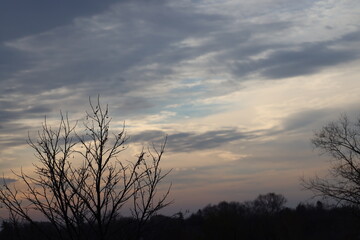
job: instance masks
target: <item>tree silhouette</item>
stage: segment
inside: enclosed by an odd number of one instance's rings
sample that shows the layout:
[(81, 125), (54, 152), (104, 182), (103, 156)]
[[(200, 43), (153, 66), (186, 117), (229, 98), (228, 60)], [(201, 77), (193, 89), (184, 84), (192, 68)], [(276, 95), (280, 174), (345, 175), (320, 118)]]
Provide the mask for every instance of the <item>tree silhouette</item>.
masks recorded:
[(280, 212), (284, 207), (284, 205), (287, 201), (285, 197), (283, 195), (279, 194), (272, 193), (268, 193), (263, 195), (261, 193), (253, 202), (253, 207), (255, 211), (256, 212), (264, 214), (272, 214)]
[(169, 172), (163, 173), (160, 167), (160, 162), (164, 152), (166, 141), (157, 149), (153, 146), (141, 151), (134, 162), (119, 159), (119, 154), (126, 149), (125, 144), (128, 139), (124, 128), (119, 132), (113, 133), (109, 132), (111, 120), (109, 115), (108, 106), (102, 107), (98, 98), (95, 106), (90, 99), (90, 111), (86, 113), (82, 131), (78, 131), (78, 124), (71, 125), (67, 115), (61, 115), (60, 124), (55, 128), (49, 126), (45, 119), (41, 130), (35, 140), (29, 137), (28, 143), (33, 149), (38, 160), (35, 166), (34, 176), (21, 172), (16, 174), (20, 181), (25, 184), (26, 189), (19, 189), (4, 182), (3, 188), (0, 189), (0, 201), (8, 210), (13, 219), (19, 219), (37, 226), (33, 218), (34, 213), (39, 213), (47, 219), (55, 229), (60, 239), (97, 239), (102, 240), (109, 239), (114, 232), (113, 226), (125, 204), (132, 204), (131, 211), (138, 224), (136, 236), (140, 237), (142, 227), (148, 219), (170, 203), (167, 199), (170, 189), (170, 185), (163, 195), (158, 196), (157, 190), (160, 183)]
[(338, 121), (330, 123), (323, 127), (320, 131), (316, 132), (312, 142), (316, 149), (320, 149), (322, 152), (331, 156), (331, 166), (328, 177), (324, 178), (317, 176), (308, 180), (302, 179), (302, 183), (305, 188), (314, 192), (315, 196), (321, 196), (326, 198), (330, 198), (340, 203), (352, 205), (360, 208), (360, 117), (355, 122), (351, 122), (345, 114)]

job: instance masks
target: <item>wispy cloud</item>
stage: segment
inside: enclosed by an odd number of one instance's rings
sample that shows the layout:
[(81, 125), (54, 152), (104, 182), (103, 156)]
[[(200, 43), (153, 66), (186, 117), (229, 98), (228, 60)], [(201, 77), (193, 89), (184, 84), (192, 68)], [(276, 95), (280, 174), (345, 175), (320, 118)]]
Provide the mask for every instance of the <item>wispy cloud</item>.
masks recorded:
[[(226, 129), (224, 130), (214, 130), (202, 133), (190, 132), (179, 132), (168, 135), (167, 147), (170, 151), (179, 152), (201, 151), (203, 150), (220, 148), (224, 145), (229, 144), (230, 142), (242, 139), (249, 139), (254, 137), (252, 133), (241, 132), (236, 129)], [(145, 131), (131, 137), (131, 140), (135, 142), (147, 143), (158, 142), (158, 143), (164, 140), (165, 132), (161, 131)]]

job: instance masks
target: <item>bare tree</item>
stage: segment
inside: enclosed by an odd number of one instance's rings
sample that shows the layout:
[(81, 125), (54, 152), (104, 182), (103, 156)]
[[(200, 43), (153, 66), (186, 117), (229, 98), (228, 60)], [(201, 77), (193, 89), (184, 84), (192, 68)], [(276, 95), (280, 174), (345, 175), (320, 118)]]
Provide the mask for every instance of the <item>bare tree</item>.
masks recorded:
[(86, 118), (83, 131), (79, 132), (76, 124), (71, 125), (67, 115), (61, 117), (59, 126), (55, 128), (48, 125), (46, 118), (36, 140), (29, 137), (28, 143), (32, 147), (39, 162), (35, 165), (35, 175), (28, 175), (22, 171), (15, 175), (26, 185), (26, 189), (18, 189), (4, 182), (3, 188), (0, 189), (0, 201), (9, 211), (11, 216), (21, 219), (36, 226), (33, 216), (34, 212), (41, 213), (52, 225), (56, 230), (60, 239), (89, 239), (90, 236), (100, 240), (108, 239), (112, 233), (112, 225), (120, 215), (125, 204), (131, 204), (133, 214), (139, 222), (138, 232), (148, 219), (170, 203), (166, 200), (170, 190), (170, 185), (163, 195), (158, 196), (157, 191), (159, 185), (169, 172), (162, 173), (160, 163), (165, 149), (166, 139), (159, 149), (153, 147), (142, 150), (133, 162), (118, 159), (119, 154), (126, 149), (125, 143), (128, 139), (123, 126), (121, 132), (113, 133), (109, 131), (111, 119), (108, 110), (108, 106), (102, 107), (98, 99), (97, 104), (93, 104), (90, 99), (90, 111), (86, 113)]
[(268, 193), (264, 195), (261, 194), (253, 201), (252, 206), (255, 212), (263, 214), (273, 214), (277, 213), (284, 208), (284, 205), (287, 201), (285, 197), (283, 195), (279, 194), (272, 193)]
[(328, 154), (331, 158), (330, 162), (331, 166), (327, 177), (322, 177), (316, 176), (313, 178), (308, 180), (302, 179), (302, 183), (305, 188), (313, 191), (315, 196), (319, 196), (334, 200), (339, 204), (346, 204), (360, 207), (360, 117), (354, 122), (350, 121), (346, 115), (342, 115), (338, 121), (330, 123), (323, 127), (320, 131), (316, 132), (312, 141), (314, 147), (320, 150), (322, 154)]

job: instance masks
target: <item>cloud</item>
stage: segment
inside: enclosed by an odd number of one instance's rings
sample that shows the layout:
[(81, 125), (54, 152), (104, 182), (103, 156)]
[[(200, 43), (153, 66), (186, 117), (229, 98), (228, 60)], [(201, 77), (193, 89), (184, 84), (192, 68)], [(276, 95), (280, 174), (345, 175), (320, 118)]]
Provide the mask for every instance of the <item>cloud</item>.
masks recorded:
[(343, 35), (339, 41), (340, 42), (348, 43), (351, 42), (360, 42), (360, 31), (353, 31), (355, 32), (351, 32), (347, 34)]
[[(34, 119), (44, 118), (45, 114), (51, 112), (51, 106), (44, 104), (37, 104), (33, 106), (31, 102), (23, 103), (18, 103), (7, 100), (0, 100), (0, 117), (1, 121), (0, 126), (4, 131), (12, 124), (17, 124), (18, 120), (26, 118), (27, 119)], [(20, 123), (17, 127), (21, 128)]]
[[(192, 168), (179, 168), (173, 169), (170, 175), (173, 183), (174, 188), (178, 190), (182, 189), (186, 190), (191, 183), (193, 187), (207, 188), (211, 188), (210, 186), (216, 188), (215, 186), (220, 184), (229, 183), (240, 184), (238, 183), (246, 181), (249, 179), (248, 174), (251, 170), (247, 171), (247, 175), (237, 164), (231, 164), (222, 162), (219, 164), (215, 165)], [(257, 169), (252, 173), (265, 171)], [(210, 179), (209, 176), (213, 176)]]
[(266, 79), (279, 79), (313, 74), (319, 72), (324, 69), (324, 68), (346, 63), (359, 58), (359, 49), (338, 49), (335, 47), (350, 39), (354, 41), (358, 40), (355, 37), (359, 33), (355, 33), (354, 36), (351, 34), (345, 36), (339, 40), (334, 42), (308, 43), (299, 45), (294, 49), (282, 50), (284, 49), (270, 49), (272, 52), (265, 57), (257, 60), (246, 60), (242, 61), (238, 64), (235, 64), (234, 73), (239, 76), (245, 76), (253, 73), (257, 73)]
[[(22, 70), (22, 69), (31, 68), (31, 55), (25, 52), (5, 46), (4, 44), (0, 43), (0, 83), (14, 76), (14, 72), (15, 73)], [(14, 90), (14, 86), (9, 84), (7, 85), (4, 84), (4, 87), (3, 91), (8, 92), (12, 90)]]
[(307, 110), (298, 112), (289, 116), (289, 117), (285, 118), (283, 122), (283, 128), (287, 131), (300, 131), (305, 128), (310, 129), (321, 122), (324, 122), (324, 120), (333, 117), (335, 111), (336, 112), (341, 112), (334, 109), (310, 109), (312, 110)]
[[(39, 127), (39, 126), (43, 121), (46, 114), (52, 112), (51, 106), (44, 104), (34, 104), (33, 106), (31, 101), (20, 104), (16, 102), (7, 100), (0, 100), (0, 130), (2, 136), (0, 140), (0, 152), (2, 152), (9, 148), (20, 146), (26, 144), (27, 135), (29, 131), (35, 127)], [(32, 123), (34, 120), (38, 121), (34, 124)], [(21, 121), (27, 119), (26, 123)]]
[[(234, 128), (235, 129), (215, 130), (202, 133), (188, 132), (180, 132), (172, 134), (169, 134), (167, 144), (167, 149), (174, 152), (182, 152), (199, 151), (209, 149), (215, 149), (227, 144), (233, 141), (244, 139), (249, 139), (255, 137), (250, 133), (243, 133)], [(158, 142), (158, 143), (164, 140), (165, 133), (162, 131), (145, 131), (131, 137), (131, 141), (138, 142), (148, 142), (146, 143)]]
[(91, 15), (105, 10), (111, 4), (117, 2), (117, 0), (104, 0), (100, 1), (94, 0), (77, 0), (79, 1), (64, 0), (60, 3), (56, 2), (52, 2), (45, 0), (39, 0), (35, 2), (29, 1), (21, 1), (3, 0), (1, 9), (0, 10), (0, 27), (2, 34), (0, 34), (0, 42), (17, 38), (29, 35), (46, 31), (53, 28), (65, 25), (70, 24), (73, 19), (80, 16), (91, 16)]
[(314, 108), (302, 109), (295, 112), (283, 118), (280, 124), (279, 129), (274, 131), (272, 130), (268, 131), (268, 134), (279, 134), (280, 135), (284, 133), (302, 133), (307, 132), (311, 136), (314, 130), (321, 128), (330, 122), (335, 121), (343, 114), (344, 114), (355, 120), (359, 115), (358, 103), (354, 103), (342, 108), (336, 107), (334, 106), (325, 108)]
[[(14, 93), (29, 95), (39, 94), (51, 90), (66, 88), (73, 98), (83, 99), (90, 95), (98, 94), (121, 101), (132, 98), (138, 103), (131, 106), (123, 105), (125, 112), (141, 110), (145, 107), (151, 108), (155, 111), (172, 101), (186, 103), (195, 97), (200, 100), (214, 94), (223, 95), (239, 89), (239, 85), (246, 80), (254, 80), (253, 75), (269, 79), (277, 79), (316, 73), (326, 68), (351, 61), (358, 57), (357, 51), (336, 47), (349, 39), (356, 42), (356, 36), (346, 35), (342, 39), (303, 43), (278, 40), (280, 35), (291, 34), (297, 26), (294, 20), (280, 17), (264, 21), (254, 15), (241, 18), (235, 14), (228, 14), (224, 11), (210, 11), (206, 3), (200, 2), (177, 5), (173, 2), (159, 1), (143, 1), (139, 2), (125, 1), (117, 2), (107, 1), (95, 12), (97, 6), (92, 0), (88, 10), (81, 10), (75, 6), (79, 14), (63, 17), (72, 20), (66, 24), (24, 37), (7, 41), (0, 49), (0, 62), (2, 87), (0, 93), (9, 96)], [(192, 91), (175, 92), (183, 80), (198, 78), (201, 85)], [(230, 2), (223, 5), (228, 7), (232, 6)], [(82, 11), (92, 13), (83, 15)]]
[(0, 179), (1, 183), (6, 183), (7, 184), (12, 183), (17, 181), (17, 180), (9, 178), (3, 178), (1, 180)]
[[(107, 12), (88, 18), (78, 18), (70, 24), (41, 33), (6, 42), (1, 49), (2, 53), (0, 61), (5, 63), (1, 67), (6, 70), (3, 74), (2, 80), (4, 86), (11, 86), (11, 88), (2, 88), (1, 93), (9, 95), (11, 90), (21, 94), (31, 95), (54, 89), (65, 87), (76, 93), (79, 98), (85, 97), (93, 92), (108, 96), (124, 94), (128, 96), (137, 91), (143, 91), (146, 96), (154, 95), (155, 86), (150, 93), (147, 89), (160, 84), (176, 75), (175, 69), (182, 61), (196, 57), (199, 52), (191, 47), (176, 46), (177, 43), (189, 37), (202, 37), (218, 27), (225, 18), (215, 15), (196, 13), (170, 7), (159, 0), (140, 4), (125, 2), (115, 5)], [(16, 63), (9, 67), (11, 57)]]

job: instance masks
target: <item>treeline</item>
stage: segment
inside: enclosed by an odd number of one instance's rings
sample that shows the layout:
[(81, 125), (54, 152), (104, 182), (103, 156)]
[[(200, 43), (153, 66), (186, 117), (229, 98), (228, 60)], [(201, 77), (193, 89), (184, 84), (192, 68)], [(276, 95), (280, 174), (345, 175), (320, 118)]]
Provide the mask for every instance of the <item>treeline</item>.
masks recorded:
[[(209, 205), (188, 216), (184, 216), (181, 212), (171, 217), (159, 215), (152, 217), (143, 229), (141, 233), (137, 232), (138, 224), (133, 218), (118, 218), (113, 225), (112, 235), (105, 239), (139, 239), (150, 240), (187, 239), (191, 240), (232, 239), (261, 240), (323, 240), (345, 240), (360, 239), (360, 213), (359, 209), (347, 206), (328, 206), (319, 201), (314, 204), (300, 204), (294, 209), (284, 207), (286, 200), (282, 195), (270, 193), (263, 195), (259, 195), (255, 200), (246, 202), (221, 202), (215, 205)], [(61, 239), (50, 223), (42, 223), (37, 226), (29, 224), (3, 222), (0, 239), (21, 240)], [(87, 230), (88, 235), (81, 238), (89, 240), (94, 238), (91, 229)]]

